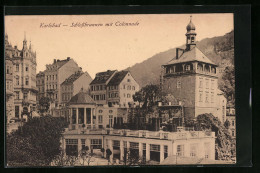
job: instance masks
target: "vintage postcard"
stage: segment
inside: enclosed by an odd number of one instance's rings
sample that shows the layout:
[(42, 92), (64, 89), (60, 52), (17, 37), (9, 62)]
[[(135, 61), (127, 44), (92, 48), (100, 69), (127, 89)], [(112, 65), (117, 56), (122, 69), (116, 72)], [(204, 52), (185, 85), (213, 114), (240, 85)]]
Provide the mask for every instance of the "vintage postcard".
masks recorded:
[(107, 15), (5, 15), (5, 67), (6, 115), (6, 167), (61, 166), (113, 166), (120, 165), (124, 166), (139, 165), (191, 165), (236, 164), (236, 121), (235, 98), (234, 31), (234, 13), (196, 13), (192, 14), (129, 14)]

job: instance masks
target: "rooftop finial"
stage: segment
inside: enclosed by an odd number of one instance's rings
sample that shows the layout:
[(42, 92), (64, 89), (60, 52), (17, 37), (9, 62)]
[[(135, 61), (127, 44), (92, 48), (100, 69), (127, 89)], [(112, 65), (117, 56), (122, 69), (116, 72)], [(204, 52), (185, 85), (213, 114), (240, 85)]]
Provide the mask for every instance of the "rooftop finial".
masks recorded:
[(26, 32), (24, 32), (24, 40), (26, 40)]
[(190, 21), (192, 21), (192, 15), (190, 15)]

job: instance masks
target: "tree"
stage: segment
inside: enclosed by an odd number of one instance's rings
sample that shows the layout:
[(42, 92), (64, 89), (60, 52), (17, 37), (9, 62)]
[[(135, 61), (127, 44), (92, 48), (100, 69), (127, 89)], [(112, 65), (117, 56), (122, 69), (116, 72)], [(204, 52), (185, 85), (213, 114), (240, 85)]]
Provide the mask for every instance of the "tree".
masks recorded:
[(235, 88), (235, 70), (233, 66), (227, 66), (225, 69), (224, 73), (222, 77), (222, 81), (219, 86), (220, 86), (220, 89), (224, 92), (226, 99), (227, 97), (228, 102), (232, 102), (230, 103), (234, 104)]
[(39, 101), (39, 109), (41, 113), (47, 112), (49, 110), (50, 104), (51, 101), (49, 97), (42, 97)]
[(143, 103), (143, 107), (146, 108), (148, 108), (154, 106), (158, 100), (160, 100), (162, 93), (158, 85), (152, 85), (152, 84), (144, 87), (139, 91), (134, 94), (133, 96), (133, 100), (139, 102), (139, 103)]
[(218, 119), (211, 114), (201, 114), (203, 115), (198, 115), (194, 125), (195, 130), (204, 131), (211, 131), (215, 132), (216, 138), (216, 158), (220, 160), (227, 160), (231, 159), (232, 153), (234, 153), (232, 146), (235, 145), (235, 141), (232, 138), (229, 132), (222, 124)]
[(226, 120), (224, 123), (224, 125), (226, 128), (227, 130), (230, 126), (230, 124), (229, 120)]
[(21, 164), (24, 166), (46, 166), (50, 165), (53, 160), (56, 156), (60, 154), (61, 150), (60, 145), (61, 145), (60, 140), (65, 127), (68, 125), (64, 118), (57, 118), (49, 116), (43, 117), (34, 117), (26, 123), (16, 131), (7, 136), (7, 164), (14, 166), (18, 165), (15, 163)]

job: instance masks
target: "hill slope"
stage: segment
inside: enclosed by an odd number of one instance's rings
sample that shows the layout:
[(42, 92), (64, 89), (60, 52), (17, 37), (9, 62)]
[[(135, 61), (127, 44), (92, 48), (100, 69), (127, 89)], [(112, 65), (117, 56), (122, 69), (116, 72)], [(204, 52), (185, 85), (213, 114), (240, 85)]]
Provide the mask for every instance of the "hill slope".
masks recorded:
[[(207, 57), (218, 65), (219, 65), (219, 78), (221, 82), (221, 76), (226, 66), (234, 66), (234, 33), (232, 30), (231, 32), (219, 37), (207, 38), (197, 42), (197, 46)], [(176, 53), (176, 48), (174, 48), (157, 54), (148, 59), (129, 68), (127, 68), (140, 85), (142, 87), (148, 84), (158, 84), (160, 76), (161, 70), (161, 66), (175, 57)], [(184, 48), (184, 45), (180, 47)]]

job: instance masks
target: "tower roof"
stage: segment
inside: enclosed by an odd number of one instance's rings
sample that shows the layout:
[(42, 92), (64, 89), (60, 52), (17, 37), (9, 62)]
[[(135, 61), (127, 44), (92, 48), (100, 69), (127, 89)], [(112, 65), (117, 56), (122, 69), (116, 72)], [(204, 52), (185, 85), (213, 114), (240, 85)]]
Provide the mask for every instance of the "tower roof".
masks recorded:
[(216, 65), (216, 64), (212, 62), (209, 58), (196, 47), (195, 47), (188, 51), (185, 51), (177, 60), (176, 57), (170, 61), (166, 64), (165, 65), (175, 64), (187, 62), (191, 62), (195, 61), (202, 62), (214, 65)]
[(190, 22), (187, 26), (187, 28), (186, 26), (187, 31), (194, 30), (196, 29), (194, 24), (192, 22), (192, 16), (190, 16)]
[(83, 90), (83, 87), (79, 92), (79, 93), (72, 97), (69, 102), (70, 105), (77, 104), (92, 104), (94, 105), (95, 103), (93, 99), (89, 96), (87, 92)]

